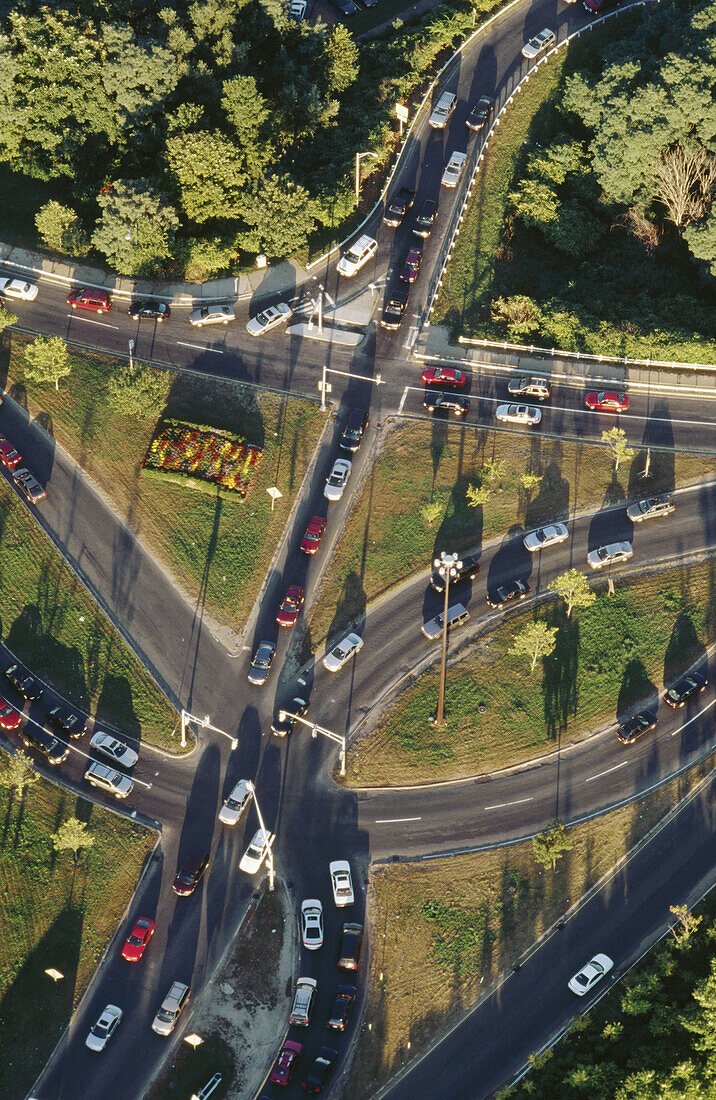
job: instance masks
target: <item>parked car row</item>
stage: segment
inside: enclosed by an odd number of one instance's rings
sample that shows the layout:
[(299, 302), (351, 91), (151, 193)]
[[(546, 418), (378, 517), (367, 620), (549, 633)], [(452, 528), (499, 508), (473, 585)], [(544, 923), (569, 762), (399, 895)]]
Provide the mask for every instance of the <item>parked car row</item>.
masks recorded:
[(23, 461), (22, 455), (18, 452), (12, 443), (4, 437), (0, 435), (0, 462), (9, 470), (16, 488), (32, 503), (38, 503), (46, 497), (46, 491), (30, 471), (25, 467), (20, 465)]

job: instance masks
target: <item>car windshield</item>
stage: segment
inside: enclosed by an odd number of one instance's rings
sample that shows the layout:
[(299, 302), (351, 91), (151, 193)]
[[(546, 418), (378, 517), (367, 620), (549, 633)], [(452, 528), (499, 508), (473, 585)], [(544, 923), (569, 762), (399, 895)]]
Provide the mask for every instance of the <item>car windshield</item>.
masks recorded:
[(141, 936), (134, 933), (132, 933), (128, 940), (129, 944), (136, 946), (141, 946), (143, 941)]
[(263, 324), (267, 323), (271, 319), (271, 314), (269, 311), (265, 311), (256, 316), (256, 320), (258, 323)]
[(236, 799), (232, 797), (228, 797), (225, 803), (226, 807), (232, 809), (238, 809), (240, 806), (240, 802), (236, 800)]
[(108, 1028), (108, 1022), (98, 1021), (92, 1028), (91, 1030), (94, 1035), (101, 1038), (106, 1036)]
[(175, 1013), (171, 1011), (161, 1007), (157, 1014), (157, 1019), (164, 1022), (170, 1023), (173, 1021)]
[(181, 870), (177, 876), (178, 881), (190, 885), (195, 881), (195, 875), (185, 870)]

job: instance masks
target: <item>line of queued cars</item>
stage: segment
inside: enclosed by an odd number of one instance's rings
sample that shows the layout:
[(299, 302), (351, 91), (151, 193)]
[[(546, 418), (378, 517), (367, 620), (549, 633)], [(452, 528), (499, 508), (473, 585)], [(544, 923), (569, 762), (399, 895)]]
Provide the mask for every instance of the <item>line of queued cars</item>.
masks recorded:
[(31, 503), (37, 504), (47, 496), (46, 491), (30, 471), (23, 464), (23, 458), (11, 442), (4, 437), (0, 435), (0, 461), (9, 472), (17, 488)]

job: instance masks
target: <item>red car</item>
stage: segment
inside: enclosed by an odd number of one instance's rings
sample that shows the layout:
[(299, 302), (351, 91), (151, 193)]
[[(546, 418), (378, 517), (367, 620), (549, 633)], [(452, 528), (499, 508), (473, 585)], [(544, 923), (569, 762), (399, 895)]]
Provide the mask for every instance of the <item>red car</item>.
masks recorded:
[(22, 721), (22, 715), (5, 700), (0, 697), (0, 727), (6, 730), (16, 730), (20, 725)]
[(425, 385), (446, 386), (452, 386), (457, 388), (461, 388), (465, 386), (467, 380), (467, 376), (465, 372), (457, 369), (444, 367), (435, 367), (424, 370), (422, 374), (422, 380)]
[(311, 520), (304, 535), (300, 548), (305, 553), (311, 555), (315, 554), (319, 547), (326, 528), (326, 519), (319, 516), (314, 516)]
[(288, 589), (282, 603), (277, 616), (276, 621), (279, 626), (286, 627), (292, 627), (295, 623), (302, 605), (304, 601), (305, 593), (304, 589), (295, 585), (291, 585)]
[(414, 247), (409, 251), (399, 276), (401, 280), (410, 284), (414, 283), (417, 278), (421, 265), (423, 254), (422, 248)]
[(137, 920), (122, 950), (122, 958), (129, 962), (136, 962), (140, 960), (155, 930), (155, 922), (151, 919), (142, 917)]
[(79, 288), (70, 292), (67, 298), (67, 304), (73, 309), (83, 309), (101, 314), (110, 311), (112, 304), (112, 299), (108, 292), (91, 288)]
[(22, 457), (8, 440), (0, 436), (0, 460), (7, 468), (11, 469), (16, 467), (22, 461)]
[(628, 410), (629, 404), (629, 399), (627, 395), (623, 393), (615, 391), (589, 392), (585, 398), (585, 404), (587, 408), (593, 411), (622, 412)]
[(270, 1082), (279, 1085), (286, 1086), (289, 1082), (297, 1061), (302, 1051), (302, 1044), (291, 1040), (286, 1040), (280, 1052), (272, 1070), (270, 1077)]

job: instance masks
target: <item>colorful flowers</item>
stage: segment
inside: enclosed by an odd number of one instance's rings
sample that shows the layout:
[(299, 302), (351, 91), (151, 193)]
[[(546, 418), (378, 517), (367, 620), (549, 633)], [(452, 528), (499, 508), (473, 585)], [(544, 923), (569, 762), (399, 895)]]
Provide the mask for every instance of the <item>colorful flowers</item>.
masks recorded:
[(254, 470), (259, 466), (263, 451), (221, 430), (202, 429), (177, 421), (169, 421), (164, 423), (151, 442), (144, 464), (146, 468), (176, 473), (208, 482), (236, 493), (244, 499), (247, 495)]

